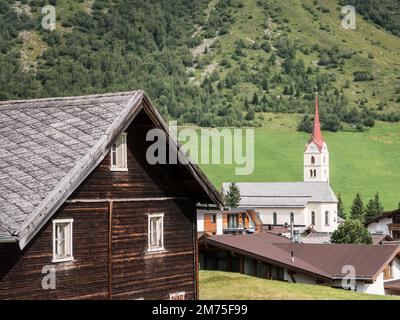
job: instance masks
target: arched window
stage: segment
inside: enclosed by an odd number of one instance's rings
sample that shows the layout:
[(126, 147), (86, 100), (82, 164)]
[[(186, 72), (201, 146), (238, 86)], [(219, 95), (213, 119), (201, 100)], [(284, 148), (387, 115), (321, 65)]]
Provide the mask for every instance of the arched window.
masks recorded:
[(315, 213), (316, 212), (312, 211), (311, 216), (311, 223), (314, 227), (316, 223), (315, 222)]
[(314, 164), (315, 164), (315, 159), (313, 155), (311, 158), (311, 163)]
[(328, 226), (329, 224), (329, 211), (325, 211), (325, 225)]
[(294, 214), (292, 211), (290, 214), (290, 223), (293, 223), (294, 225)]
[(313, 177), (313, 171), (314, 170), (310, 169), (310, 177)]
[(314, 177), (316, 177), (316, 169), (314, 169)]
[(276, 225), (277, 223), (277, 214), (275, 211), (273, 214), (273, 225)]

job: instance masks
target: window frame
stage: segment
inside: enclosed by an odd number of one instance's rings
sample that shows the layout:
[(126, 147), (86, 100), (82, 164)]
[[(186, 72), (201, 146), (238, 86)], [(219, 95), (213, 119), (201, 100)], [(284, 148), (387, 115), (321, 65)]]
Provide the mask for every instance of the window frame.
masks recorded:
[[(169, 294), (169, 300), (186, 300), (185, 297), (185, 291), (180, 292), (170, 293)], [(178, 298), (176, 297), (183, 297), (183, 299), (175, 299), (173, 298)]]
[[(72, 261), (74, 260), (73, 253), (73, 223), (74, 219), (54, 219), (53, 221), (52, 219), (53, 229), (52, 237), (53, 249), (53, 253), (52, 262), (54, 263)], [(68, 235), (66, 232), (64, 242), (69, 241), (70, 255), (66, 257), (61, 258), (56, 255), (56, 242), (59, 240), (56, 237), (57, 225), (59, 225), (60, 224), (66, 224), (71, 226), (69, 226)], [(66, 246), (65, 249), (67, 248)]]
[(329, 226), (330, 225), (329, 221), (330, 223), (330, 214), (328, 210), (326, 210), (325, 213), (325, 226)]
[[(110, 171), (120, 172), (124, 172), (128, 171), (127, 154), (127, 132), (124, 132), (118, 136), (115, 142), (112, 146), (110, 152)], [(119, 157), (123, 157), (123, 166), (119, 167), (118, 164), (120, 161)], [(117, 163), (114, 163), (114, 158), (113, 154), (115, 153), (115, 162)], [(122, 139), (122, 142), (119, 142), (120, 139)], [(120, 143), (119, 145), (118, 147), (118, 143)], [(117, 148), (119, 147), (120, 149)]]
[[(163, 251), (165, 251), (164, 240), (164, 213), (148, 213), (148, 236), (147, 243), (148, 241), (147, 247), (147, 251), (150, 253), (155, 253)], [(159, 247), (151, 247), (151, 219), (153, 218), (161, 218), (161, 246)]]

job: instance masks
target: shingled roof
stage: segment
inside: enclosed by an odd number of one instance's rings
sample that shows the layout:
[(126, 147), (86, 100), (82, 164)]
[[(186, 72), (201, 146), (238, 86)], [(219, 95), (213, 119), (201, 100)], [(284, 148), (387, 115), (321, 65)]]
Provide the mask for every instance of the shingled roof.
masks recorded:
[[(104, 158), (109, 151), (118, 134), (126, 128), (143, 107), (157, 122), (157, 126), (168, 132), (167, 126), (160, 115), (141, 90), (120, 93), (75, 97), (0, 102), (0, 237), (18, 239), (21, 250), (73, 191)], [(222, 207), (219, 194), (198, 167), (190, 161), (187, 167), (213, 202)]]
[[(305, 207), (308, 202), (328, 202), (337, 203), (337, 198), (327, 182), (252, 182), (242, 182), (236, 184), (240, 191), (241, 198), (240, 203), (240, 207)], [(230, 183), (223, 183), (223, 188), (226, 192), (229, 188)]]

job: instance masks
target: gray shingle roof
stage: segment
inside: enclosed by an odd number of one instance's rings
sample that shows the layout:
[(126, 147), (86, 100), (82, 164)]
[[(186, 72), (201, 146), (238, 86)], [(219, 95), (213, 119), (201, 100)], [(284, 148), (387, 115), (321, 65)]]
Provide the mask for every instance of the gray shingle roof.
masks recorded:
[(16, 239), (22, 250), (71, 194), (105, 157), (118, 135), (129, 126), (140, 110), (144, 110), (157, 127), (164, 130), (170, 142), (176, 147), (185, 166), (204, 191), (205, 199), (210, 200), (219, 207), (223, 208), (221, 196), (201, 170), (182, 150), (174, 136), (169, 134), (167, 124), (142, 91), (134, 91), (120, 93), (75, 97), (0, 102), (0, 235), (2, 239)]
[[(235, 184), (239, 187), (241, 197), (240, 206), (243, 207), (303, 207), (310, 202), (337, 202), (337, 199), (331, 188), (327, 182), (257, 182), (249, 183), (248, 182)], [(230, 183), (223, 183), (223, 187), (224, 191), (228, 191)]]
[(18, 234), (20, 227), (26, 219), (73, 168), (79, 160), (83, 158), (102, 136), (128, 105), (128, 103), (137, 92), (124, 93), (79, 97), (4, 102), (0, 102), (0, 230), (0, 234)]

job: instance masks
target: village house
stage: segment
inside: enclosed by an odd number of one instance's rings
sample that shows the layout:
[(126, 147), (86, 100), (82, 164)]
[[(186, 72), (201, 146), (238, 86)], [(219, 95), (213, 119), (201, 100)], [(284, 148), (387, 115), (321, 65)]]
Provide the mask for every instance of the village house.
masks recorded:
[(212, 210), (203, 209), (199, 209), (197, 213), (197, 229), (200, 236), (203, 235), (207, 236), (211, 235), (234, 234), (242, 234), (243, 232), (252, 233), (263, 230), (263, 225), (256, 212), (251, 209), (235, 209), (222, 211), (217, 209)]
[(208, 203), (223, 207), (220, 195), (197, 166), (189, 161), (184, 164), (150, 165), (146, 159), (146, 150), (151, 142), (146, 140), (146, 133), (153, 128), (162, 129), (180, 156), (186, 157), (174, 139), (168, 135), (166, 123), (142, 91), (76, 97), (0, 102), (0, 299), (193, 299), (198, 297), (196, 206), (200, 203)]
[(380, 235), (386, 235), (390, 237), (396, 241), (400, 241), (400, 209), (392, 211), (383, 213), (383, 214), (368, 221), (365, 224), (371, 234)]
[[(318, 96), (316, 96), (314, 124), (311, 137), (306, 146), (304, 153), (304, 161), (303, 165), (304, 177), (304, 181), (300, 182), (241, 182), (236, 184), (240, 191), (241, 198), (239, 207), (244, 208), (251, 208), (257, 211), (261, 220), (264, 225), (294, 225), (296, 232), (301, 234), (306, 228), (312, 227), (315, 231), (323, 233), (331, 233), (336, 230), (338, 225), (337, 204), (337, 199), (329, 184), (329, 154), (327, 146), (322, 136), (320, 127), (318, 105)], [(225, 193), (229, 190), (230, 183), (223, 183), (222, 187)]]
[[(236, 272), (267, 279), (284, 281), (294, 283), (300, 283), (329, 286), (335, 288), (352, 289), (358, 292), (383, 295), (400, 295), (400, 245), (366, 245), (344, 244), (311, 244), (295, 243), (284, 237), (268, 232), (261, 233), (234, 235), (219, 235), (202, 238), (199, 243), (200, 253), (199, 260), (202, 269)], [(353, 284), (348, 280), (353, 278)]]

